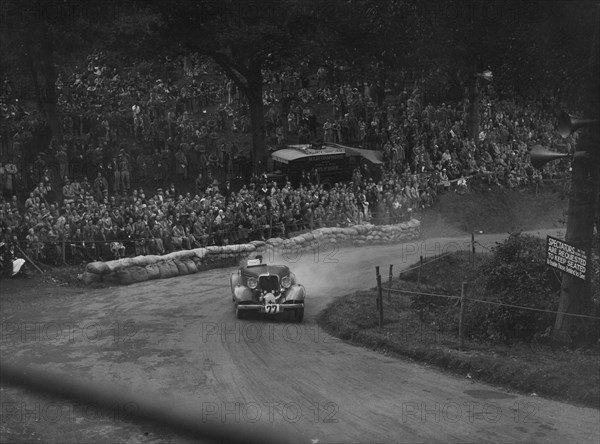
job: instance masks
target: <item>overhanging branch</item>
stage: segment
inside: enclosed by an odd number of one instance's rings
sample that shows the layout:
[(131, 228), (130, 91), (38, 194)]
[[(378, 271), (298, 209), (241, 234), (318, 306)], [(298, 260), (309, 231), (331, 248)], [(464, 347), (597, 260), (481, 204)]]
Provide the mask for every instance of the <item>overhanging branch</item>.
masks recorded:
[(249, 73), (247, 69), (234, 63), (225, 55), (214, 51), (204, 51), (204, 53), (212, 58), (226, 73), (242, 91), (246, 94), (248, 93), (250, 89), (248, 79)]

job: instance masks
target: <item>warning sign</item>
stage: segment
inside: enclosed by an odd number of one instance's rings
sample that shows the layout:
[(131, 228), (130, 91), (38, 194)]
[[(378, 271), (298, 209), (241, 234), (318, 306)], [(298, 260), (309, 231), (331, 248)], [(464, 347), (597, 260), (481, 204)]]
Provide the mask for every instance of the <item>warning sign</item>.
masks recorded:
[(561, 240), (547, 235), (547, 250), (546, 261), (548, 265), (559, 270), (567, 273), (584, 280), (586, 279), (587, 263), (588, 256), (586, 251), (575, 247)]

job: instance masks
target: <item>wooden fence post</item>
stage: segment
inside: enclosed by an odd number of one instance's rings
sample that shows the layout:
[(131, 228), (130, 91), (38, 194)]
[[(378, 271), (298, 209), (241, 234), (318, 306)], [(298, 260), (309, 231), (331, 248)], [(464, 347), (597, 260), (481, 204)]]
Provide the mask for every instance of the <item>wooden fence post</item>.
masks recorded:
[(32, 260), (27, 256), (17, 243), (16, 246), (16, 247), (24, 258), (28, 261), (42, 274), (44, 273), (42, 269)]
[(461, 294), (460, 305), (459, 328), (459, 351), (462, 351), (464, 346), (464, 317), (465, 295), (465, 282), (463, 281), (461, 285)]
[(388, 302), (391, 303), (391, 291), (392, 287), (393, 269), (393, 264), (390, 264), (389, 269), (389, 273), (388, 292)]
[(273, 230), (272, 223), (272, 215), (269, 211), (269, 223), (268, 238), (271, 238), (272, 236), (272, 228)]
[(379, 327), (381, 328), (383, 325), (383, 309), (382, 292), (381, 275), (377, 274), (378, 294), (377, 296), (378, 298), (379, 318)]
[(418, 274), (417, 285), (420, 286), (420, 281), (421, 269), (423, 265), (423, 257), (421, 254), (420, 259), (420, 264), (418, 268)]
[[(379, 290), (381, 286), (380, 270), (379, 266), (376, 266), (376, 280), (378, 288)], [(377, 294), (376, 299), (376, 306), (378, 310), (379, 308), (379, 297)]]

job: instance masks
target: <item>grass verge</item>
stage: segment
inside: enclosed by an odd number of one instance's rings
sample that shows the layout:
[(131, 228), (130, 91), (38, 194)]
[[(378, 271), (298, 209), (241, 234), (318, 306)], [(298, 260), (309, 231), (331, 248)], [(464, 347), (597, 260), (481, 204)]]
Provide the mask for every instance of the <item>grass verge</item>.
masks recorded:
[[(409, 296), (393, 294), (389, 301), (387, 295), (387, 280), (383, 277), (384, 319), (383, 327), (379, 329), (379, 318), (376, 306), (376, 289), (361, 291), (341, 297), (321, 313), (318, 322), (325, 331), (343, 340), (388, 354), (431, 365), (460, 376), (508, 388), (527, 395), (534, 394), (595, 408), (600, 408), (600, 356), (598, 347), (574, 350), (542, 344), (523, 343), (511, 344), (486, 343), (465, 339), (463, 351), (458, 351), (458, 334), (440, 328), (439, 324), (448, 323), (448, 320), (424, 321), (421, 316), (410, 308)], [(458, 255), (424, 265), (420, 273), (414, 270), (403, 275), (403, 279), (392, 281), (392, 288), (429, 293), (459, 295), (463, 277), (468, 281), (478, 278), (467, 257)]]

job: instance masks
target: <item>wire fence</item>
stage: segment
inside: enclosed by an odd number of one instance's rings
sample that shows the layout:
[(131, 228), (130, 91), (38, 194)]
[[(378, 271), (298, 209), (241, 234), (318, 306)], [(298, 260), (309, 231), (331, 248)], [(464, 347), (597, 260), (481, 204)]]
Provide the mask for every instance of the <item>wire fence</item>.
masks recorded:
[(436, 261), (446, 257), (449, 255), (453, 253), (454, 252), (447, 252), (430, 259), (425, 263), (424, 260), (423, 256), (420, 256), (420, 263), (417, 265), (400, 271), (399, 273), (400, 275), (414, 270), (419, 269), (425, 265), (425, 264), (429, 264)]
[[(380, 272), (379, 266), (376, 267), (377, 290), (376, 305), (379, 316), (379, 327), (383, 329), (384, 319), (384, 304), (383, 291), (387, 289), (387, 300), (388, 304), (392, 304), (394, 295), (418, 297), (428, 297), (448, 299), (456, 301), (459, 306), (458, 332), (459, 350), (463, 349), (464, 337), (465, 313), (464, 307), (468, 303), (484, 304), (516, 310), (521, 310), (556, 315), (566, 316), (600, 322), (600, 317), (598, 316), (560, 311), (490, 300), (467, 296), (465, 289), (465, 282), (463, 281), (461, 288), (461, 295), (445, 294), (394, 288), (392, 288), (393, 280), (392, 265), (390, 265), (389, 271), (388, 288), (384, 289)], [(399, 272), (398, 279), (405, 273), (418, 270), (419, 274), (417, 280), (417, 285), (420, 285), (420, 269), (424, 266), (453, 254), (453, 252), (450, 252), (437, 256), (427, 262), (423, 262), (423, 256), (417, 265), (410, 267)], [(475, 245), (477, 244), (489, 251), (489, 248), (472, 240), (473, 256), (470, 255), (474, 261)]]
[(554, 314), (558, 314), (575, 317), (599, 320), (600, 322), (600, 317), (580, 314), (569, 313), (537, 308), (499, 302), (468, 297), (463, 297), (456, 295), (448, 295), (432, 293), (420, 292), (397, 289), (392, 289), (391, 292), (398, 294), (408, 294), (418, 296), (423, 296), (438, 297), (450, 299), (461, 300), (472, 302), (476, 302), (498, 306), (502, 306), (519, 309)]

